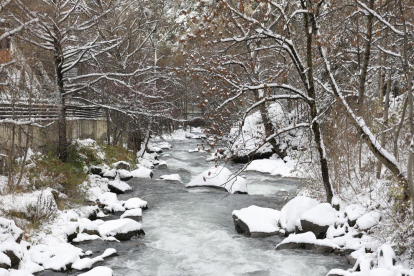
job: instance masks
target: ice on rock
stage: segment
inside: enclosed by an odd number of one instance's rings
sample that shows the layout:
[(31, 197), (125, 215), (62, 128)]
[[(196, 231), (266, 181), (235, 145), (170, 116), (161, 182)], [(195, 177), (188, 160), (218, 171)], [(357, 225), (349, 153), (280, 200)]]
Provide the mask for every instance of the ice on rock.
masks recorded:
[(98, 266), (100, 267), (96, 267), (89, 271), (85, 273), (80, 274), (77, 276), (112, 276), (113, 274), (113, 273), (112, 269), (102, 266)]
[(365, 231), (370, 229), (379, 223), (381, 216), (380, 212), (376, 211), (372, 211), (364, 215), (357, 219), (356, 224), (358, 228), (359, 229)]
[(182, 182), (181, 179), (180, 175), (178, 174), (173, 174), (169, 175), (164, 175), (160, 176), (160, 179), (168, 181), (175, 181)]
[(212, 187), (224, 189), (230, 193), (234, 194), (237, 193), (247, 193), (247, 187), (246, 180), (239, 176), (234, 176), (229, 169), (222, 166), (218, 166), (217, 168), (213, 168), (209, 169), (198, 175), (185, 186), (188, 187)]
[(308, 197), (302, 196), (298, 196), (289, 201), (282, 209), (280, 215), (280, 224), (282, 228), (289, 232), (293, 232), (302, 214), (311, 209), (319, 204), (316, 200)]
[(131, 219), (126, 218), (122, 219), (107, 221), (99, 226), (99, 232), (101, 237), (105, 238), (109, 237), (113, 237), (119, 240), (128, 240), (133, 237), (143, 233), (141, 224)]
[[(259, 207), (254, 205), (238, 210), (233, 211), (233, 216), (235, 223), (236, 229), (240, 234), (244, 234), (248, 236), (256, 237), (267, 236), (270, 234), (276, 234), (279, 230), (278, 223), (280, 215), (280, 211), (268, 208)], [(244, 229), (246, 225), (249, 229)]]
[(147, 202), (139, 198), (131, 198), (126, 201), (125, 200), (124, 206), (127, 210), (140, 208), (145, 210), (147, 207)]
[(143, 166), (139, 166), (139, 168), (135, 170), (132, 171), (131, 174), (133, 178), (152, 178), (153, 174), (152, 170), (147, 168)]

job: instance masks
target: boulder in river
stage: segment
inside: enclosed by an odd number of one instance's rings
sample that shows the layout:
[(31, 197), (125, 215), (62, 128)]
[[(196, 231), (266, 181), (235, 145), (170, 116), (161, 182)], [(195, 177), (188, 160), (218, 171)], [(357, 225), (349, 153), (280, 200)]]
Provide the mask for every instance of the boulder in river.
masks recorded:
[(140, 223), (134, 220), (127, 218), (122, 219), (114, 220), (104, 222), (103, 224), (99, 225), (98, 229), (101, 237), (106, 238), (113, 237), (121, 241), (129, 240), (133, 237), (141, 235), (145, 235), (145, 233), (142, 229), (142, 227)]
[(326, 254), (330, 253), (334, 253), (335, 251), (340, 250), (339, 246), (329, 241), (325, 240), (318, 240), (315, 235), (311, 232), (308, 232), (300, 234), (291, 234), (280, 243), (277, 245), (276, 250), (291, 249), (300, 249), (311, 250), (317, 253)]
[(119, 180), (112, 180), (114, 181), (109, 181), (108, 186), (109, 190), (114, 193), (117, 194), (123, 194), (128, 191), (130, 191), (132, 190), (131, 186), (124, 182)]
[(334, 225), (336, 221), (336, 210), (328, 203), (323, 203), (316, 206), (305, 212), (301, 215), (300, 222), (301, 232), (310, 232), (314, 233), (317, 238), (321, 239), (325, 238), (327, 230), (328, 230), (329, 226)]
[(238, 210), (233, 211), (233, 217), (235, 228), (238, 233), (248, 237), (258, 238), (270, 236), (278, 234), (279, 231), (278, 222), (280, 214), (280, 211), (268, 208), (264, 208), (253, 205), (252, 206)]
[(135, 209), (127, 210), (122, 214), (120, 218), (127, 218), (132, 219), (136, 221), (141, 222), (142, 220), (142, 210), (141, 208), (137, 208)]

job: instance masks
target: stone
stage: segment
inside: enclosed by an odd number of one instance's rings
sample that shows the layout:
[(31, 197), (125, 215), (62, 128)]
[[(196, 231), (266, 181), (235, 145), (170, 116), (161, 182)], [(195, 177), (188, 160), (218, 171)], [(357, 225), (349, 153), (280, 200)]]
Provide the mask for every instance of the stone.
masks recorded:
[(90, 169), (90, 173), (96, 175), (101, 175), (102, 173), (102, 168), (97, 166), (91, 166)]
[(318, 239), (322, 239), (325, 238), (327, 230), (328, 230), (329, 226), (330, 225), (327, 225), (321, 226), (313, 223), (306, 220), (301, 219), (300, 224), (301, 222), (302, 231), (300, 232), (313, 232)]
[(120, 161), (113, 164), (113, 165), (117, 170), (121, 170), (121, 169), (130, 171), (131, 169), (130, 164), (128, 162), (122, 161)]
[(4, 254), (10, 258), (11, 262), (11, 268), (17, 269), (19, 266), (21, 259), (20, 261), (20, 257), (19, 259), (14, 252), (10, 250), (7, 250), (3, 252)]
[(235, 215), (233, 215), (233, 218), (236, 232), (247, 237), (258, 238), (262, 238), (276, 235), (280, 232), (272, 232), (268, 233), (262, 232), (250, 232), (250, 230), (248, 226), (240, 219)]

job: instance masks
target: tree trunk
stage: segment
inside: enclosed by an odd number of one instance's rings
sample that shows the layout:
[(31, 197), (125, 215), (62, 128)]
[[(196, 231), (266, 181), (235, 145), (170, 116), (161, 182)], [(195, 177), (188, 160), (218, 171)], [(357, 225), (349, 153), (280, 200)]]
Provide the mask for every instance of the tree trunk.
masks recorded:
[[(390, 71), (386, 90), (385, 99), (383, 105), (384, 105), (383, 118), (384, 130), (381, 135), (381, 139), (380, 143), (382, 148), (386, 147), (385, 146), (386, 140), (386, 133), (388, 125), (389, 107), (389, 102), (391, 86), (391, 73)], [(376, 174), (377, 179), (380, 179), (381, 177), (382, 163), (378, 161), (377, 168), (377, 176)]]

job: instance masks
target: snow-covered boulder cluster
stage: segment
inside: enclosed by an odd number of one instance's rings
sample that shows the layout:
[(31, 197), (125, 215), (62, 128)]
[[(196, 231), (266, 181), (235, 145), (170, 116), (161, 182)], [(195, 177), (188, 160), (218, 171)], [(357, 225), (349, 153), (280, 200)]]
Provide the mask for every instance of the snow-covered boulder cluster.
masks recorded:
[(246, 171), (255, 171), (263, 173), (268, 173), (272, 175), (279, 175), (285, 177), (292, 176), (292, 172), (295, 168), (296, 162), (292, 161), (289, 157), (285, 157), (283, 160), (277, 157), (275, 153), (268, 159), (260, 159), (254, 160), (247, 166)]
[(230, 170), (222, 166), (218, 166), (217, 168), (213, 168), (209, 169), (198, 175), (189, 182), (186, 186), (187, 188), (202, 187), (209, 187), (214, 188), (221, 189), (230, 193), (235, 194), (247, 194), (247, 183), (245, 179), (239, 176), (234, 176)]
[[(380, 223), (381, 213), (378, 209), (369, 210), (357, 204), (348, 205), (336, 199), (332, 201), (338, 206), (338, 210), (328, 203), (320, 203), (314, 199), (303, 196), (297, 196), (288, 202), (280, 211), (271, 209), (254, 206), (233, 211), (233, 216), (236, 232), (249, 237), (264, 237), (278, 234), (286, 238), (276, 246), (276, 250), (291, 249), (305, 249), (324, 254), (331, 253), (342, 255), (349, 255), (348, 259), (354, 267), (351, 271), (333, 270), (328, 275), (356, 276), (369, 275), (411, 275), (396, 262), (395, 253), (389, 245), (380, 245), (378, 241), (369, 235), (371, 229)], [(360, 271), (366, 274), (360, 274), (354, 271)], [(380, 272), (386, 274), (371, 274)]]

